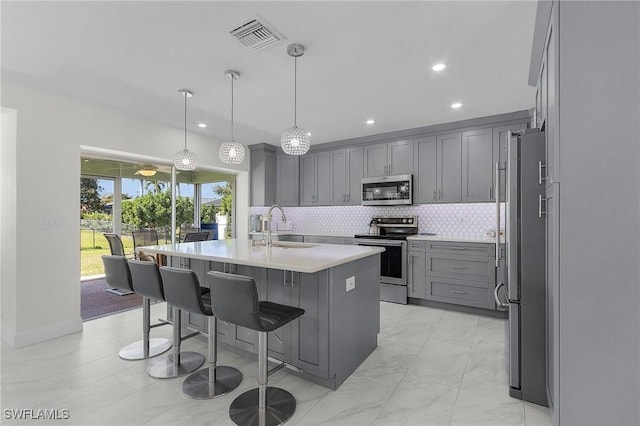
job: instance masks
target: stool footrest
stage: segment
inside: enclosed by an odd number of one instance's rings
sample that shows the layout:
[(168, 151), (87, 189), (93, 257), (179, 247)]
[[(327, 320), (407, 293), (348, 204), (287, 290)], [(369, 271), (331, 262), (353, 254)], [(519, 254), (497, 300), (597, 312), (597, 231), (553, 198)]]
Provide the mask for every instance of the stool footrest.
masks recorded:
[(286, 364), (285, 362), (281, 362), (281, 363), (268, 370), (267, 375), (267, 377), (283, 368)]

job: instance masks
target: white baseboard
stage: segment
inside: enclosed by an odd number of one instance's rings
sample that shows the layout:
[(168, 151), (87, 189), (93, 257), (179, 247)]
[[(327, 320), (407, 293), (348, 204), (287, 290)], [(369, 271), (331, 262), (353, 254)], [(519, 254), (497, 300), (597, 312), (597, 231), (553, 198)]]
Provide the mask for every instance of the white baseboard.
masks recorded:
[(10, 345), (14, 349), (20, 348), (66, 335), (82, 331), (83, 327), (82, 317), (77, 319), (51, 325), (42, 328), (16, 333), (15, 329), (11, 329), (2, 324), (2, 339)]

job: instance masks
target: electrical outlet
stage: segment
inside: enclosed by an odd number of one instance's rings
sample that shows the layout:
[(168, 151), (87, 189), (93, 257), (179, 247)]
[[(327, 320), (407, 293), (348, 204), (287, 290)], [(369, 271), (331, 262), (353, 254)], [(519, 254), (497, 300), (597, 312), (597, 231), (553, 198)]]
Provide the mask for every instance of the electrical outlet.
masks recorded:
[(354, 289), (355, 289), (355, 276), (353, 276), (346, 279), (346, 291), (348, 292)]

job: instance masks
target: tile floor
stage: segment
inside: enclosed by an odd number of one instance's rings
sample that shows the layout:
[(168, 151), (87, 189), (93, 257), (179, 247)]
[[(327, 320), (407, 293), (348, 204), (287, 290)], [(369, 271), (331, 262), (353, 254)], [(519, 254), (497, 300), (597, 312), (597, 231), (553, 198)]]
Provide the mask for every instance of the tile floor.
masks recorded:
[[(508, 397), (504, 352), (504, 320), (411, 305), (407, 306), (381, 302), (381, 330), (378, 348), (338, 390), (334, 391), (306, 382), (282, 370), (271, 376), (270, 383), (291, 391), (297, 400), (297, 409), (289, 425), (511, 425), (542, 426), (551, 424), (547, 408)], [(181, 394), (182, 379), (160, 380), (150, 378), (145, 371), (149, 361), (123, 361), (116, 355), (122, 346), (140, 338), (141, 331), (141, 310), (137, 309), (84, 323), (83, 332), (17, 350), (1, 346), (2, 424), (113, 425), (233, 425), (228, 416), (229, 403), (241, 392), (255, 386), (257, 379), (257, 365), (255, 361), (224, 350), (219, 351), (219, 364), (236, 366), (245, 376), (239, 388), (229, 395), (213, 400), (191, 400)], [(69, 410), (69, 420), (7, 421), (5, 409), (20, 408)], [(184, 341), (183, 349), (206, 353), (206, 340), (200, 337)], [(165, 318), (166, 304), (152, 305), (152, 318)], [(152, 329), (152, 336), (171, 338), (171, 326)]]

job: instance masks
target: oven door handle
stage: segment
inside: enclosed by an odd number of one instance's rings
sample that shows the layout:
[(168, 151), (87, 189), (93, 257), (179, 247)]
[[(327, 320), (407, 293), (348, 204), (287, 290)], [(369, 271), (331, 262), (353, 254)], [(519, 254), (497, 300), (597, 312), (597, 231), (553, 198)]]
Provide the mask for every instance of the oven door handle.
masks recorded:
[(379, 240), (356, 240), (356, 245), (367, 245), (384, 246), (397, 246), (401, 247), (404, 246), (405, 241)]

